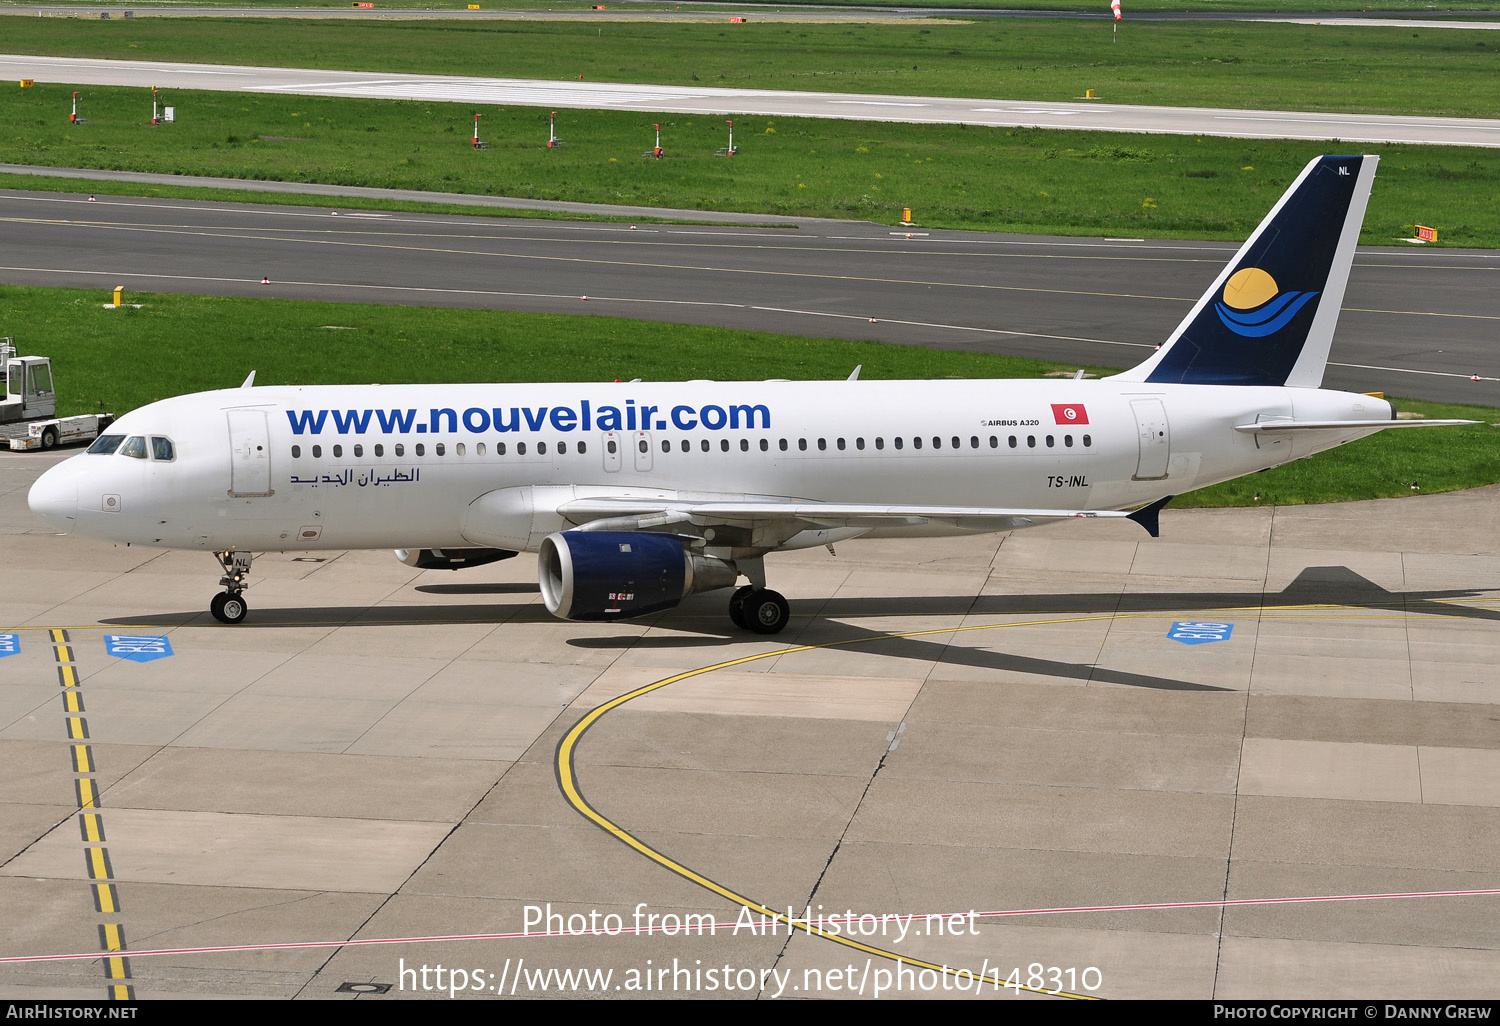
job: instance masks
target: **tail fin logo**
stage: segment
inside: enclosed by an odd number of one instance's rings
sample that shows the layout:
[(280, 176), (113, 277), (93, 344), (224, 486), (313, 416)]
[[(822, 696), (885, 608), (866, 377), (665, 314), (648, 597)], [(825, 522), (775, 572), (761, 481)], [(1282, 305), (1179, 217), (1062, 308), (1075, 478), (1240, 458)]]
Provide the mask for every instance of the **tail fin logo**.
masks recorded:
[(1219, 319), (1228, 329), (1243, 337), (1256, 338), (1266, 337), (1285, 327), (1307, 302), (1318, 296), (1318, 292), (1281, 291), (1273, 277), (1261, 268), (1242, 268), (1231, 276), (1224, 288), (1222, 302), (1215, 304)]

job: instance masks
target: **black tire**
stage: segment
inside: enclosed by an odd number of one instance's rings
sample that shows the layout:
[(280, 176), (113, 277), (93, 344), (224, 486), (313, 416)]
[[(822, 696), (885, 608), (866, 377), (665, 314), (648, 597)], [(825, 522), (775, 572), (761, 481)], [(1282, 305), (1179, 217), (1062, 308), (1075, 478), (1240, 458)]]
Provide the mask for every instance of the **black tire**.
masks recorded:
[(771, 590), (761, 590), (753, 593), (745, 598), (742, 603), (742, 612), (748, 628), (754, 633), (766, 635), (776, 634), (785, 628), (789, 620), (789, 605), (783, 596)]
[(238, 624), (244, 620), (248, 612), (248, 607), (242, 595), (235, 595), (226, 592), (215, 595), (211, 602), (210, 611), (213, 616), (220, 621), (227, 624)]
[(740, 629), (747, 629), (747, 623), (743, 607), (744, 600), (755, 590), (753, 586), (747, 585), (736, 590), (731, 596), (728, 606), (728, 614), (733, 624)]
[(54, 449), (58, 443), (58, 433), (56, 428), (49, 427), (44, 429), (41, 435), (41, 450), (46, 451)]

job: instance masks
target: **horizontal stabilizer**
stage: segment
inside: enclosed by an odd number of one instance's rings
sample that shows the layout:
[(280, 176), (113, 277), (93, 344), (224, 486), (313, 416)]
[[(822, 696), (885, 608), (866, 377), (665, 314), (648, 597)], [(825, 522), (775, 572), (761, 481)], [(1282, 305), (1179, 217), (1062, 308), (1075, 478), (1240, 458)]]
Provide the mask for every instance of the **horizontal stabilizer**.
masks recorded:
[(1349, 430), (1372, 431), (1398, 428), (1471, 425), (1479, 422), (1471, 420), (1356, 420), (1316, 421), (1274, 420), (1233, 426), (1235, 431), (1253, 434), (1273, 434), (1298, 431), (1345, 431)]

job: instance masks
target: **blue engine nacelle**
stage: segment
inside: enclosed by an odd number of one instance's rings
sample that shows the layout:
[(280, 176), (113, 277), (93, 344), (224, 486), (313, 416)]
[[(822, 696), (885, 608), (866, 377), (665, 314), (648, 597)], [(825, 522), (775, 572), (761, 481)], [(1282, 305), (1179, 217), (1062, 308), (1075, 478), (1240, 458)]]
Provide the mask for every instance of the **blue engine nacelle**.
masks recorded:
[(567, 531), (546, 536), (539, 549), (539, 584), (547, 610), (554, 615), (568, 620), (601, 621), (624, 619), (674, 607), (688, 594), (732, 586), (739, 576), (733, 563), (693, 553), (681, 538), (648, 533)]

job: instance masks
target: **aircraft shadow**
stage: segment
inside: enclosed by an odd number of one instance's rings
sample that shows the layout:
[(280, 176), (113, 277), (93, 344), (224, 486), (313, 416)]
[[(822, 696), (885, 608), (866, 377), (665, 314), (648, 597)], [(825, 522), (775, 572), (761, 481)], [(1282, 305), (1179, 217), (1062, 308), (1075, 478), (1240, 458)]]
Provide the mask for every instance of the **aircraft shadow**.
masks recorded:
[[(1116, 591), (1087, 593), (830, 599), (821, 605), (807, 629), (789, 644), (857, 644), (862, 652), (1008, 672), (1049, 676), (1160, 690), (1222, 692), (1232, 689), (1102, 667), (950, 644), (948, 639), (900, 638), (834, 620), (845, 617), (1146, 613), (1191, 610), (1194, 615), (1253, 607), (1272, 609), (1324, 604), (1452, 618), (1500, 621), (1500, 610), (1461, 605), (1452, 601), (1484, 595), (1479, 589), (1391, 592), (1344, 566), (1307, 567), (1282, 592), (1126, 592)], [(256, 610), (235, 630), (276, 630), (290, 627), (449, 622), (502, 623), (513, 620), (552, 622), (534, 601), (439, 606), (389, 605)], [(692, 607), (715, 608), (713, 596), (695, 597), (677, 612), (635, 621), (641, 625), (692, 631), (694, 636), (608, 636), (567, 638), (566, 645), (595, 649), (640, 648), (662, 650), (726, 646), (743, 642), (747, 635), (725, 626), (702, 626)], [(103, 619), (103, 625), (176, 627), (191, 624), (214, 625), (207, 611), (195, 611)], [(421, 586), (417, 590), (435, 594), (535, 594), (535, 586), (519, 584)]]

